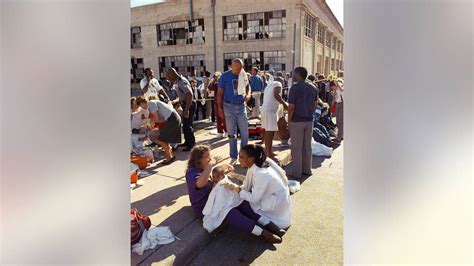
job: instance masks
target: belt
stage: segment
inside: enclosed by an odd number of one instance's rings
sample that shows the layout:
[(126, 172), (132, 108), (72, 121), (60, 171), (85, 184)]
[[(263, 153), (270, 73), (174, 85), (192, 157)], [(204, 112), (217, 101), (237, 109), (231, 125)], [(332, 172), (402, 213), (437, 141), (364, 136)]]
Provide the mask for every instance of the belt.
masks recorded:
[(229, 104), (236, 105), (241, 105), (244, 103), (242, 102), (234, 102), (236, 103), (233, 102), (224, 100), (224, 102)]

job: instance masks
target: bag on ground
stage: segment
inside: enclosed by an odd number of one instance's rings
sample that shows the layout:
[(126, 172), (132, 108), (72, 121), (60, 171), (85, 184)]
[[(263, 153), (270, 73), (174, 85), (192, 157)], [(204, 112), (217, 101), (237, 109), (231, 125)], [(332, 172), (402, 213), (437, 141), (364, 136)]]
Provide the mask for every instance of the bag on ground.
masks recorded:
[(151, 221), (149, 217), (144, 215), (143, 215), (135, 209), (131, 209), (130, 211), (131, 215), (131, 245), (135, 244), (139, 242), (142, 236), (143, 232), (151, 227)]
[(320, 143), (313, 141), (312, 144), (312, 155), (315, 156), (325, 156), (329, 157), (332, 156), (333, 149), (326, 146)]
[(317, 142), (325, 145), (329, 147), (332, 147), (332, 142), (329, 135), (327, 135), (322, 131), (318, 128), (314, 127), (316, 128), (313, 128), (313, 140)]

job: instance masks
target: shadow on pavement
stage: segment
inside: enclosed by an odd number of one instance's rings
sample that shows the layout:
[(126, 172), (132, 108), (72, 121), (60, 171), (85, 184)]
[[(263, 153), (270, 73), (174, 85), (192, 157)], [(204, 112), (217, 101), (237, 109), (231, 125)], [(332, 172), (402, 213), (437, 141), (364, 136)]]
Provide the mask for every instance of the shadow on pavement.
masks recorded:
[[(265, 242), (257, 237), (248, 233), (244, 233), (239, 230), (226, 225), (225, 228), (213, 237), (212, 241), (208, 242), (205, 249), (200, 252), (191, 262), (189, 265), (249, 265), (263, 253), (268, 250), (275, 251), (277, 246)], [(219, 250), (219, 253), (212, 252), (211, 254), (210, 250), (214, 251)], [(225, 248), (215, 248), (220, 246), (225, 246)]]
[(141, 213), (145, 215), (150, 216), (158, 212), (162, 207), (166, 206), (170, 206), (174, 204), (178, 198), (184, 195), (188, 195), (187, 187), (186, 186), (186, 182), (178, 185), (159, 191), (141, 200), (132, 203), (130, 208), (137, 208)]

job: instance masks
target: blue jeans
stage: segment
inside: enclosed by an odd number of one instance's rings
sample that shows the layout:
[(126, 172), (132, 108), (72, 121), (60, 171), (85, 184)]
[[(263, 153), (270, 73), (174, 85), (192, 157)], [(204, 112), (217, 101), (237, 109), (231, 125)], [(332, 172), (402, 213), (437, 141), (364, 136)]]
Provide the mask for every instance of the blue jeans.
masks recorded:
[(223, 106), (225, 116), (225, 120), (227, 132), (229, 138), (230, 152), (230, 156), (233, 160), (238, 158), (237, 143), (237, 127), (240, 131), (241, 143), (241, 147), (242, 147), (248, 144), (248, 125), (247, 112), (244, 103), (237, 105), (225, 102), (224, 101)]

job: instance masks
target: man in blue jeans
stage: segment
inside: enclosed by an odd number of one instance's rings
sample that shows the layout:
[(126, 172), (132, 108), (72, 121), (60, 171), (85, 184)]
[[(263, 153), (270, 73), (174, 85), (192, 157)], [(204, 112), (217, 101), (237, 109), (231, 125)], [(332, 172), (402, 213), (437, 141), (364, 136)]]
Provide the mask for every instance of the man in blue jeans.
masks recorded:
[[(243, 61), (239, 58), (235, 58), (232, 62), (231, 69), (222, 74), (218, 82), (217, 100), (218, 114), (221, 117), (225, 117), (225, 121), (229, 140), (230, 150), (231, 164), (235, 164), (238, 158), (237, 141), (237, 128), (239, 129), (241, 138), (241, 147), (247, 145), (248, 141), (248, 126), (247, 113), (245, 104), (248, 100), (250, 96), (249, 81), (244, 77), (245, 73), (241, 74), (243, 66)], [(240, 80), (242, 84), (239, 84), (239, 75), (241, 75)], [(242, 88), (245, 87), (244, 92), (238, 87)]]

